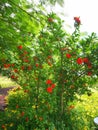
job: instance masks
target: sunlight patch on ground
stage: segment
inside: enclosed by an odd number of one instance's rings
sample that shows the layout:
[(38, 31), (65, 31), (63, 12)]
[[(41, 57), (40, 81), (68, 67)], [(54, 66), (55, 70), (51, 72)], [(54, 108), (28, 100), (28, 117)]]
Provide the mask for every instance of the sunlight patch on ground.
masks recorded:
[(6, 77), (0, 75), (0, 88), (3, 88), (10, 87), (18, 85), (10, 79)]

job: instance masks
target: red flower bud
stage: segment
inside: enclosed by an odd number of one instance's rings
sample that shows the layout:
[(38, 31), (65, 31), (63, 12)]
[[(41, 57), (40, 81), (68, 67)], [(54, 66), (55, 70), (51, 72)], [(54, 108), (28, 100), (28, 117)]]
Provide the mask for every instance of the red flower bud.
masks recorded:
[(46, 79), (46, 84), (51, 84), (52, 82), (49, 78), (47, 81)]
[(52, 64), (49, 60), (48, 62), (48, 65), (51, 66), (52, 66)]
[(28, 52), (26, 51), (24, 51), (24, 55), (28, 54)]
[(39, 67), (39, 64), (37, 62), (36, 67)]
[(23, 66), (20, 68), (23, 70), (26, 68)]
[(70, 105), (69, 108), (69, 110), (73, 109), (75, 106), (74, 105)]
[(21, 45), (20, 44), (17, 48), (20, 50), (22, 50), (23, 46)]
[(51, 59), (53, 57), (50, 55), (49, 54), (48, 59)]
[(52, 89), (56, 87), (55, 86), (57, 85), (53, 84), (51, 86)]
[(26, 120), (27, 123), (29, 120), (29, 118), (27, 116), (25, 120)]
[(48, 18), (48, 22), (53, 22), (53, 20), (50, 16), (50, 18)]
[(15, 79), (15, 76), (13, 75), (10, 76), (12, 77), (10, 78)]
[(39, 120), (42, 121), (44, 119), (41, 117), (39, 117)]
[(19, 107), (19, 105), (16, 105), (16, 109), (20, 108)]
[(31, 70), (32, 68), (32, 66), (28, 66), (28, 70)]
[(92, 75), (92, 72), (88, 72), (87, 75), (90, 76)]
[(21, 116), (24, 116), (25, 113), (23, 112), (21, 112)]
[(27, 59), (23, 59), (24, 62), (28, 63), (30, 61)]
[(12, 67), (16, 66), (14, 65), (16, 64), (11, 64)]
[(17, 73), (18, 73), (18, 69), (14, 69), (14, 72)]
[(4, 129), (5, 129), (5, 125), (0, 126)]

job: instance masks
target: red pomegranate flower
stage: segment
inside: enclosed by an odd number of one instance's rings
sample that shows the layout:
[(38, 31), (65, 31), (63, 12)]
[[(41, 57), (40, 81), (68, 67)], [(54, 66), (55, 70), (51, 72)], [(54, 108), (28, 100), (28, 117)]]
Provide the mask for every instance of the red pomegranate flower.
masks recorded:
[(74, 17), (74, 19), (77, 24), (81, 24), (80, 17)]
[(46, 91), (49, 93), (52, 93), (53, 92), (52, 89), (53, 91), (52, 87), (48, 87)]
[(82, 58), (79, 58), (75, 61), (79, 64), (82, 64), (83, 63), (83, 59)]
[(66, 56), (67, 58), (71, 58), (71, 54), (67, 53)]
[(46, 79), (46, 84), (51, 84), (52, 82), (49, 78), (47, 81)]
[(89, 61), (88, 58), (83, 58), (83, 62), (86, 63), (90, 62)]
[(9, 64), (4, 64), (4, 68), (8, 68), (12, 65)]

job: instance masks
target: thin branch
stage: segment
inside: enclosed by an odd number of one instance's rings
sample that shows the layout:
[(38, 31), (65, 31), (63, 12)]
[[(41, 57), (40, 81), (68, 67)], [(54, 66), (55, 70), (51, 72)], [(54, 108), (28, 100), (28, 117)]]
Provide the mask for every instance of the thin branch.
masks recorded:
[(23, 31), (21, 29), (16, 26), (11, 22), (9, 22), (9, 21), (2, 18), (0, 18), (1, 21), (2, 19), (2, 21), (7, 23), (11, 25), (17, 29), (21, 31)]
[(34, 16), (33, 15), (29, 13), (25, 10), (13, 2), (14, 1), (9, 0), (10, 4), (11, 3), (24, 12), (31, 17), (32, 17), (37, 21), (39, 22), (44, 26), (42, 22)]

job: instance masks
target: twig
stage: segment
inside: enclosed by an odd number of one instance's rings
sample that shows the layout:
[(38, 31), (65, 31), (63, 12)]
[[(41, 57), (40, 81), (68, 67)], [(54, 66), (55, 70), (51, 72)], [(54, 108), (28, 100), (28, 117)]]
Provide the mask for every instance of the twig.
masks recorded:
[(21, 31), (21, 29), (16, 26), (12, 23), (7, 20), (6, 20), (2, 18), (0, 18), (1, 21), (2, 19), (2, 21), (7, 23), (15, 27), (16, 28)]
[(44, 27), (44, 25), (41, 21), (31, 14), (29, 13), (25, 10), (13, 2), (14, 1), (9, 0), (10, 4), (11, 3), (24, 12), (31, 17), (33, 17), (36, 21), (40, 22)]

